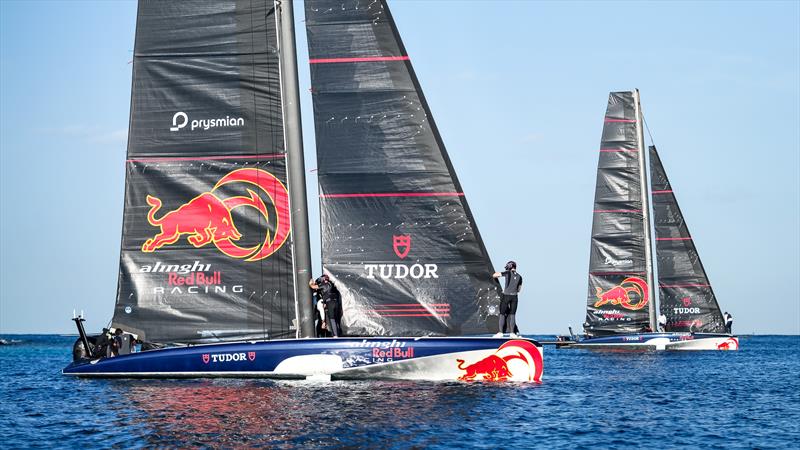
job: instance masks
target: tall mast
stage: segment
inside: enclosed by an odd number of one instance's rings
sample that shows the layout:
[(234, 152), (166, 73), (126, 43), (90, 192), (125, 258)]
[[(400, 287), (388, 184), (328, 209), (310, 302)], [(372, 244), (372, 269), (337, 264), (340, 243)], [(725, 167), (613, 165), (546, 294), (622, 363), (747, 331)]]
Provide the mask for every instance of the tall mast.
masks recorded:
[(653, 285), (654, 279), (653, 275), (652, 242), (650, 220), (650, 207), (649, 184), (647, 178), (647, 170), (645, 162), (645, 151), (644, 144), (643, 123), (639, 92), (636, 88), (634, 92), (635, 109), (637, 128), (639, 162), (640, 174), (640, 188), (642, 199), (643, 226), (644, 230), (646, 279), (648, 287), (648, 296), (650, 300), (648, 304), (649, 312), (650, 327), (652, 331), (657, 331), (657, 308)]
[(276, 1), (278, 26), (281, 87), (287, 160), (287, 173), (291, 214), (291, 233), (293, 245), (293, 272), (295, 287), (296, 308), (298, 317), (298, 337), (314, 337), (314, 324), (312, 299), (307, 284), (311, 276), (311, 265), (304, 156), (301, 128), (301, 121), (293, 11), (292, 0)]

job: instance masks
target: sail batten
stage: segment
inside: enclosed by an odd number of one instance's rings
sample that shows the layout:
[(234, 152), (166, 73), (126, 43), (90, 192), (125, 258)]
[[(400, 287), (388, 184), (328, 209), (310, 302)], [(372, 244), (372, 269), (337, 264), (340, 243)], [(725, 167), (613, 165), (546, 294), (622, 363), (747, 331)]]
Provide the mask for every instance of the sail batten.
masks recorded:
[[(332, 276), (342, 295), (345, 313), (343, 321), (349, 333), (367, 335), (457, 335), (489, 332), (496, 321), (496, 307), (499, 300), (498, 285), (490, 278), (493, 269), (458, 180), (385, 1), (376, 1), (367, 6), (355, 1), (307, 0), (306, 17), (315, 119), (322, 234), (322, 260), (324, 270)], [(410, 311), (387, 311), (390, 304), (411, 304)]]
[(660, 312), (667, 317), (667, 331), (686, 331), (722, 333), (726, 331), (719, 306), (680, 208), (655, 146), (650, 146), (649, 151), (652, 180), (653, 207), (655, 223), (659, 286)]
[(112, 325), (135, 333), (149, 342), (184, 344), (294, 336), (296, 325), (285, 150), (275, 10), (273, 2), (262, 0), (185, 1), (181, 2), (139, 2), (133, 68), (130, 129), (126, 161), (126, 187), (119, 278), (116, 303)]

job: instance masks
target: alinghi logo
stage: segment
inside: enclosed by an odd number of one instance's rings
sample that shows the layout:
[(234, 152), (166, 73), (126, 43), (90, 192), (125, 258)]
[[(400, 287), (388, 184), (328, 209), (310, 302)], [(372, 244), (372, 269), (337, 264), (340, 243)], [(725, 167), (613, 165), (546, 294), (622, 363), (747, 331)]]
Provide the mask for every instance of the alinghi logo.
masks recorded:
[(240, 117), (234, 117), (226, 116), (225, 118), (209, 119), (194, 119), (190, 121), (187, 113), (180, 111), (174, 114), (172, 120), (171, 132), (176, 132), (190, 124), (190, 131), (201, 130), (208, 130), (213, 128), (228, 127), (240, 127), (244, 126), (244, 119)]

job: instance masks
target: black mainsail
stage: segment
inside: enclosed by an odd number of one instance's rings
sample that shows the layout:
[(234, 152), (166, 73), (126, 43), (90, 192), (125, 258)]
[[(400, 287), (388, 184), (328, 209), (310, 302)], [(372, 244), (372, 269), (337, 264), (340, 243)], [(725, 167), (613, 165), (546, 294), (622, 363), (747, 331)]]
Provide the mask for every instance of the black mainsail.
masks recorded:
[(659, 295), (659, 305), (661, 313), (667, 317), (667, 331), (687, 331), (721, 333), (726, 332), (722, 315), (717, 301), (663, 166), (655, 146), (649, 146), (651, 174), (652, 197), (658, 271)]
[(272, 1), (227, 1), (140, 2), (137, 18), (121, 256), (118, 289), (113, 326), (137, 333), (151, 343), (191, 343), (295, 336), (296, 314), (290, 234), (290, 218), (275, 8)]
[(347, 332), (358, 335), (457, 335), (489, 332), (496, 319), (487, 320), (491, 305), (498, 303), (499, 287), (491, 278), (492, 266), (401, 39), (385, 1), (313, 0), (305, 2), (316, 134), (322, 234), (322, 264), (334, 279), (342, 294)]
[(641, 119), (637, 91), (610, 92), (601, 139), (593, 215), (588, 288), (587, 314), (584, 330), (590, 336), (642, 331), (653, 325), (651, 309), (654, 301), (652, 290), (646, 186)]

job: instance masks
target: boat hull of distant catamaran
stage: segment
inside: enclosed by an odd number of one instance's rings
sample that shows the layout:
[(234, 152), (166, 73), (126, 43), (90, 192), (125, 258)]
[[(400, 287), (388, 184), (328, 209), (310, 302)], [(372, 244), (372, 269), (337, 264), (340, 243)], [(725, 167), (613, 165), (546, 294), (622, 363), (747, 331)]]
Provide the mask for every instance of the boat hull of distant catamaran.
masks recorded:
[(74, 362), (62, 371), (63, 375), (105, 378), (200, 378), (209, 377), (311, 379), (319, 377), (335, 379), (381, 379), (540, 382), (543, 370), (541, 345), (534, 340), (485, 337), (454, 338), (421, 337), (417, 338), (338, 338), (259, 341), (202, 345), (154, 350), (115, 357)]
[(606, 350), (663, 350), (678, 351), (701, 350), (739, 350), (739, 337), (725, 334), (701, 333), (663, 332), (665, 333), (638, 333), (586, 338), (563, 347)]

